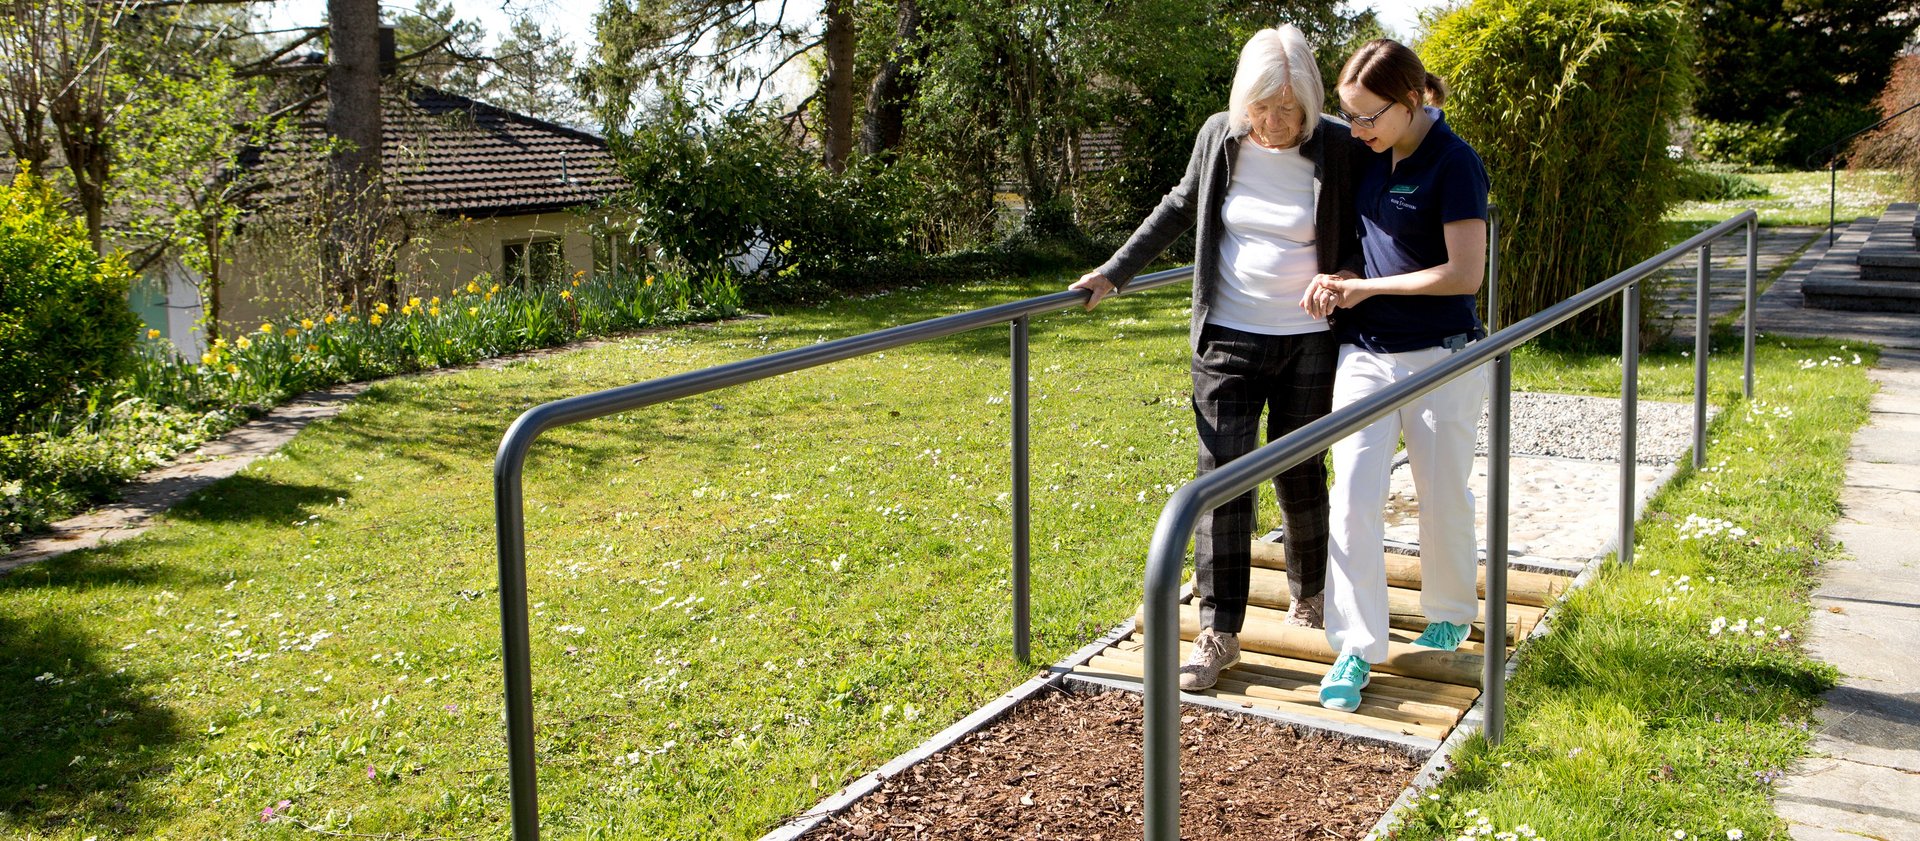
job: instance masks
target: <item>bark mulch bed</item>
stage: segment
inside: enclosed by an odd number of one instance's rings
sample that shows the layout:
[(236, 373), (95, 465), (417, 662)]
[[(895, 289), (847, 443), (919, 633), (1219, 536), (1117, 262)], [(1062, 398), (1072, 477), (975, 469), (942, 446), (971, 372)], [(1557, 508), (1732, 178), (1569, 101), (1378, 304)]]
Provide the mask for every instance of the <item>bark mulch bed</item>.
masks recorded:
[[(1051, 692), (1022, 703), (1003, 718), (889, 780), (841, 814), (813, 829), (803, 839), (1138, 839), (1142, 831), (1142, 702), (1136, 694)], [(1351, 839), (1364, 836), (1423, 764), (1397, 751), (1292, 728), (1267, 720), (1190, 707), (1183, 711), (1181, 745), (1182, 837), (1188, 839)]]

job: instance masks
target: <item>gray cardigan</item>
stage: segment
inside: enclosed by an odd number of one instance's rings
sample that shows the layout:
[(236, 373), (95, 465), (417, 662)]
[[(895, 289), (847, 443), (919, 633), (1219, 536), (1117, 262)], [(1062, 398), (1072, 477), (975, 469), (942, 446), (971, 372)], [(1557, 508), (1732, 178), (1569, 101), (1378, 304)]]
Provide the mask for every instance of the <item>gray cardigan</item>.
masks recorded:
[[(1245, 132), (1232, 133), (1226, 112), (1213, 114), (1199, 131), (1185, 176), (1161, 201), (1124, 244), (1097, 270), (1120, 289), (1186, 230), (1197, 227), (1190, 344), (1197, 350), (1199, 336), (1209, 311), (1212, 293), (1220, 282), (1219, 255), (1223, 232), (1221, 209), (1231, 181), (1232, 162)], [(1361, 148), (1346, 125), (1322, 114), (1314, 134), (1301, 146), (1302, 154), (1314, 161), (1316, 184), (1316, 249), (1320, 273), (1333, 273), (1343, 268), (1362, 275), (1364, 268), (1353, 198), (1358, 169), (1354, 160)]]

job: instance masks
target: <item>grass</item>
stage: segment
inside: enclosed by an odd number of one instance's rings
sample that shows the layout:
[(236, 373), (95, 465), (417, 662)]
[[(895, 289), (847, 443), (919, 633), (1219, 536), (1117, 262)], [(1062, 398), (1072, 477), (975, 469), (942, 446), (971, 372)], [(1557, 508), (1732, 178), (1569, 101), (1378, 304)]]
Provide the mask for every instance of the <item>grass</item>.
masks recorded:
[[(1666, 222), (1685, 226), (1686, 233), (1669, 239), (1677, 241), (1694, 232), (1750, 208), (1756, 211), (1763, 226), (1813, 225), (1825, 226), (1828, 221), (1829, 175), (1823, 170), (1806, 172), (1747, 173), (1743, 176), (1763, 185), (1770, 194), (1762, 198), (1680, 203), (1667, 213)], [(1902, 174), (1893, 171), (1871, 170), (1839, 170), (1836, 179), (1834, 219), (1842, 226), (1860, 217), (1881, 215), (1888, 203), (1915, 200)]]
[[(685, 328), (510, 367), (386, 381), (270, 458), (181, 505), (147, 536), (19, 571), (0, 581), (0, 734), (17, 748), (0, 767), (0, 836), (24, 838), (282, 838), (320, 831), (499, 837), (507, 815), (489, 474), (494, 446), (517, 413), (542, 401), (1062, 288), (1066, 279), (1049, 276), (878, 298), (714, 328)], [(558, 837), (751, 837), (914, 744), (1032, 673), (1009, 656), (1006, 334), (987, 330), (554, 432), (533, 450), (527, 486), (543, 823)], [(1146, 536), (1169, 488), (1192, 474), (1183, 289), (1039, 319), (1034, 332), (1035, 660), (1055, 660), (1128, 614), (1136, 598)]]
[[(186, 502), (144, 537), (21, 570), (0, 581), (0, 738), (14, 746), (0, 769), (0, 835), (28, 839), (142, 838), (503, 837), (507, 813), (490, 485), (491, 452), (515, 415), (539, 402), (1058, 289), (1068, 278), (1052, 275), (882, 296), (715, 327), (681, 328), (507, 367), (385, 381), (269, 458)], [(1032, 674), (1009, 656), (1006, 333), (984, 330), (553, 432), (534, 449), (526, 485), (543, 826), (565, 838), (753, 837)], [(1764, 806), (1764, 786), (1744, 784), (1707, 802), (1643, 775), (1668, 764), (1719, 785), (1798, 752), (1809, 701), (1828, 675), (1785, 644), (1739, 647), (1704, 634), (1709, 614), (1765, 615), (1793, 629), (1805, 618), (1805, 559), (1821, 557), (1844, 443), (1864, 411), (1865, 381), (1856, 367), (1799, 367), (1832, 351), (1824, 344), (1767, 345), (1761, 352), (1762, 398), (1791, 417), (1731, 410), (1716, 424), (1719, 473), (1685, 477), (1659, 501), (1643, 539), (1641, 567), (1723, 579), (1665, 608), (1644, 604), (1664, 580), (1617, 573), (1575, 598), (1556, 634), (1536, 648), (1516, 685), (1512, 738), (1496, 752), (1475, 748), (1418, 825), (1442, 828), (1476, 802), (1573, 837), (1611, 817), (1636, 827), (1733, 808), (1743, 822)], [(1145, 544), (1165, 495), (1193, 472), (1184, 289), (1172, 288), (1035, 320), (1033, 352), (1034, 658), (1049, 663), (1102, 632), (1136, 604)], [(1607, 394), (1609, 359), (1527, 351), (1515, 367), (1522, 388)], [(1498, 766), (1531, 743), (1548, 757), (1571, 732), (1603, 765), (1552, 771), (1585, 783), (1562, 796)], [(1671, 534), (1681, 511), (1740, 521), (1763, 547), (1688, 543)], [(1653, 355), (1644, 365), (1646, 397), (1687, 397), (1692, 376), (1679, 355)], [(1679, 658), (1715, 651), (1714, 670), (1693, 687), (1665, 681)], [(1737, 407), (1734, 355), (1715, 363), (1715, 401)]]
[[(1635, 567), (1611, 566), (1562, 604), (1550, 634), (1530, 644), (1510, 689), (1507, 738), (1495, 748), (1476, 735), (1454, 755), (1455, 771), (1407, 817), (1401, 838), (1443, 838), (1528, 829), (1543, 838), (1786, 838), (1772, 807), (1773, 782), (1806, 749), (1811, 712), (1836, 673), (1802, 653), (1797, 642), (1809, 618), (1810, 575), (1843, 550), (1826, 536), (1837, 514), (1840, 476), (1852, 433), (1865, 419), (1874, 353), (1827, 342), (1766, 342), (1759, 348), (1757, 400), (1738, 401), (1738, 341), (1723, 332), (1715, 342), (1728, 359), (1712, 364), (1713, 400), (1729, 409), (1712, 426), (1707, 468), (1685, 469), (1654, 499), (1638, 530)], [(1531, 387), (1617, 395), (1618, 369), (1601, 358), (1576, 359), (1535, 352), (1518, 367)], [(1677, 397), (1689, 391), (1687, 359), (1656, 354), (1648, 358), (1643, 395)]]

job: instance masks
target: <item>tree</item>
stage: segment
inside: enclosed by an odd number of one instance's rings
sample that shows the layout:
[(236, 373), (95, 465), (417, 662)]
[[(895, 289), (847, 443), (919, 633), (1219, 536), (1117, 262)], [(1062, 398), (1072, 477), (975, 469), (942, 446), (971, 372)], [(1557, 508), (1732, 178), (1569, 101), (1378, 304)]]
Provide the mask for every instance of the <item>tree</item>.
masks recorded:
[(480, 74), (485, 65), (485, 30), (476, 20), (458, 17), (448, 0), (415, 0), (414, 8), (397, 13), (394, 17), (396, 48), (400, 55), (420, 54), (407, 68), (408, 79), (463, 96), (479, 96), (481, 92)]
[(0, 45), (5, 45), (5, 90), (0, 92), (0, 118), (13, 153), (25, 171), (43, 178), (57, 151), (96, 252), (101, 248), (111, 161), (109, 132), (128, 91), (112, 82), (119, 57), (113, 29), (135, 12), (133, 0), (94, 3), (89, 0), (6, 0), (0, 15)]
[(1817, 148), (1875, 120), (1870, 103), (1886, 82), (1895, 56), (1913, 32), (1920, 5), (1913, 0), (1692, 0), (1698, 23), (1700, 47), (1694, 65), (1701, 82), (1695, 109), (1698, 116), (1714, 121), (1778, 128), (1787, 135), (1777, 160), (1761, 162), (1802, 165)]
[(377, 221), (385, 217), (380, 180), (382, 141), (379, 52), (380, 36), (377, 0), (328, 0), (331, 53), (327, 71), (327, 134), (331, 141), (326, 196), (330, 231), (326, 283), (340, 302), (350, 305), (375, 289), (378, 273), (374, 241), (378, 230)]
[[(1452, 86), (1446, 115), (1451, 126), (1479, 152), (1492, 178), (1492, 198), (1501, 215), (1501, 275), (1499, 323), (1511, 325), (1657, 252), (1666, 243), (1661, 218), (1675, 197), (1678, 164), (1666, 153), (1671, 126), (1686, 109), (1692, 89), (1693, 26), (1678, 3), (1635, 5), (1603, 0), (1474, 0), (1436, 20), (1421, 48), (1428, 68)], [(1580, 344), (1617, 341), (1620, 328), (1618, 297), (1574, 317), (1554, 334), (1558, 341)]]
[(544, 120), (566, 124), (580, 124), (584, 116), (579, 99), (572, 87), (574, 72), (574, 50), (556, 33), (546, 33), (532, 18), (522, 17), (514, 21), (509, 32), (496, 48), (492, 67), (479, 95), (492, 104)]

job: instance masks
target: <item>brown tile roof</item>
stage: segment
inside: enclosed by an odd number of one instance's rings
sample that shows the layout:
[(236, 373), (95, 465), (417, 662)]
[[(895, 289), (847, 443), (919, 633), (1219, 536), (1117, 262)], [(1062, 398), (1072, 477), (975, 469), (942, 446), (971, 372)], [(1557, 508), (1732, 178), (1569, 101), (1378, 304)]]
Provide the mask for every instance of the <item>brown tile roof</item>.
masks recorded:
[[(604, 139), (591, 133), (554, 124), (434, 88), (414, 84), (401, 95), (384, 95), (382, 167), (388, 191), (401, 211), (484, 217), (545, 212), (592, 205), (627, 187)], [(307, 108), (289, 141), (255, 159), (269, 162), (295, 148), (315, 149), (325, 136), (325, 106)], [(266, 201), (289, 197), (295, 190), (284, 184), (267, 188), (259, 198)]]

